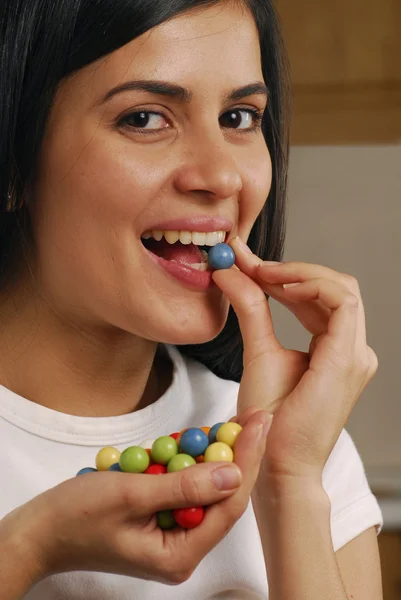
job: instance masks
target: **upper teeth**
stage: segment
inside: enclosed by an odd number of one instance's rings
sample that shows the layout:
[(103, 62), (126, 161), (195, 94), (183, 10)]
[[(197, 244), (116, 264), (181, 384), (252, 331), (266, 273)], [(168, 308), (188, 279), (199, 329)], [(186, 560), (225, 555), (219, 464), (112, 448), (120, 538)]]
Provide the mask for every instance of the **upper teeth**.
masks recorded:
[(168, 231), (153, 230), (144, 232), (141, 237), (145, 239), (153, 238), (159, 241), (164, 237), (168, 243), (173, 244), (179, 240), (182, 244), (186, 245), (192, 243), (199, 246), (207, 245), (208, 246), (212, 246), (224, 242), (226, 231), (219, 231), (206, 233), (174, 230)]

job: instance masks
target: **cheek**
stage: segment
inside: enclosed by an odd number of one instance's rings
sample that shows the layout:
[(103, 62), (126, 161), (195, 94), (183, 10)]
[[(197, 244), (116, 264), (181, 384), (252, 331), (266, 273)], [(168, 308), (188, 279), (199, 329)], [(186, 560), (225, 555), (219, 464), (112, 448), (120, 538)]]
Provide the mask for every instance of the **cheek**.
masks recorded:
[(113, 144), (92, 127), (90, 137), (89, 130), (80, 132), (76, 140), (60, 130), (53, 130), (51, 138), (47, 139), (42, 150), (42, 160), (39, 166), (37, 182), (34, 190), (35, 200), (32, 218), (33, 231), (41, 264), (51, 278), (56, 278), (54, 264), (60, 265), (58, 270), (67, 278), (80, 280), (89, 284), (86, 278), (90, 272), (97, 277), (115, 278), (116, 266), (121, 269), (136, 262), (132, 254), (134, 238), (141, 232), (141, 214), (152, 209), (152, 203), (156, 204), (160, 188), (163, 184), (164, 174), (146, 157), (136, 156), (123, 144)]
[[(80, 158), (74, 165), (73, 156), (69, 153), (71, 169), (66, 169), (66, 175), (59, 178), (60, 182), (57, 186), (59, 200), (58, 205), (65, 204), (70, 215), (79, 215), (93, 219), (93, 223), (102, 224), (109, 226), (113, 223), (126, 222), (132, 227), (136, 219), (155, 197), (163, 181), (163, 174), (155, 170), (151, 162), (140, 156), (132, 156), (132, 152), (113, 145), (95, 137), (82, 154), (77, 152), (76, 156)], [(60, 164), (66, 164), (66, 153), (61, 149), (60, 154), (60, 160), (50, 166), (48, 172), (60, 174)]]

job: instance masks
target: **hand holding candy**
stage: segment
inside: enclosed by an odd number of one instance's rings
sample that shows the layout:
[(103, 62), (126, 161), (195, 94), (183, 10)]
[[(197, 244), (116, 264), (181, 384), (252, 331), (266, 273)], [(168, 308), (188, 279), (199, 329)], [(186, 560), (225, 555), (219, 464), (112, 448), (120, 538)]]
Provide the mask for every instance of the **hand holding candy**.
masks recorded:
[[(292, 480), (309, 478), (321, 485), (322, 470), (359, 396), (375, 374), (377, 367), (377, 357), (366, 342), (364, 310), (357, 281), (352, 277), (323, 266), (304, 263), (280, 263), (275, 265), (264, 263), (256, 256), (245, 250), (237, 238), (230, 241), (236, 255), (236, 268), (213, 272), (213, 280), (228, 297), (238, 317), (244, 344), (244, 370), (238, 400), (238, 411), (242, 413), (252, 404), (275, 415), (266, 445), (266, 472), (277, 480)], [(288, 308), (312, 335), (309, 353), (285, 349), (275, 335), (266, 293)], [(282, 284), (294, 284), (287, 288)]]
[[(1, 520), (1, 534), (23, 542), (16, 545), (16, 551), (24, 563), (39, 565), (34, 577), (44, 578), (53, 573), (76, 570), (110, 572), (172, 584), (186, 581), (200, 562), (234, 525), (248, 506), (251, 493), (257, 479), (265, 446), (262, 430), (267, 414), (259, 410), (247, 421), (235, 443), (235, 460), (239, 470), (231, 463), (206, 462), (159, 476), (111, 471), (91, 473), (70, 479), (43, 493), (18, 508)], [(160, 530), (154, 514), (164, 510), (175, 510), (200, 506), (208, 506), (200, 526), (187, 530), (177, 527), (171, 530)], [(224, 490), (221, 486), (224, 480), (220, 467), (232, 469), (241, 476), (238, 482), (228, 481)], [(197, 511), (193, 511), (186, 519), (198, 519)]]
[[(160, 474), (177, 472), (198, 462), (212, 462), (225, 461), (232, 462), (234, 458), (233, 448), (242, 427), (233, 422), (215, 424), (212, 428), (188, 428), (178, 433), (159, 437), (155, 441), (147, 440), (139, 445), (126, 448), (122, 453), (114, 447), (106, 447), (100, 450), (96, 457), (96, 469), (90, 467), (81, 469), (76, 475), (81, 475), (94, 471), (117, 471), (131, 473)], [(158, 513), (157, 518), (158, 525), (164, 529), (172, 529), (177, 523), (186, 529), (198, 526), (202, 522), (204, 515), (204, 507), (190, 507), (170, 511), (164, 510)]]

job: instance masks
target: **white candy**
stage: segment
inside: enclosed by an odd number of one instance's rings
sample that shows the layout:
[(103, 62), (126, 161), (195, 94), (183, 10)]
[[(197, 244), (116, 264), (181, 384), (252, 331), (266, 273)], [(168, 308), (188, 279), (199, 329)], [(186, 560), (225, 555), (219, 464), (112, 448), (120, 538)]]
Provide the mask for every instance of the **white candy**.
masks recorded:
[(145, 440), (139, 444), (140, 447), (146, 449), (151, 449), (153, 444), (155, 440)]

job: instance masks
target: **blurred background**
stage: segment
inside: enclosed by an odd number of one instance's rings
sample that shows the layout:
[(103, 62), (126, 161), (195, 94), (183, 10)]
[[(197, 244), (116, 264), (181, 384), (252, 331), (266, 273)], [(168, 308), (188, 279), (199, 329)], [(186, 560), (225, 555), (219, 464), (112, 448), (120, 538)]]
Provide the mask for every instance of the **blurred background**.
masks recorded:
[[(379, 367), (376, 376), (362, 395), (346, 426), (363, 459), (368, 479), (383, 511), (384, 527), (379, 539), (383, 576), (384, 600), (401, 600), (401, 211), (401, 0), (276, 0), (291, 64), (293, 85), (293, 113), (287, 238), (284, 259), (317, 263), (354, 275), (359, 281), (366, 313), (368, 343), (378, 355)], [(310, 337), (291, 313), (271, 299), (272, 312), (279, 340), (288, 347), (307, 351)]]

